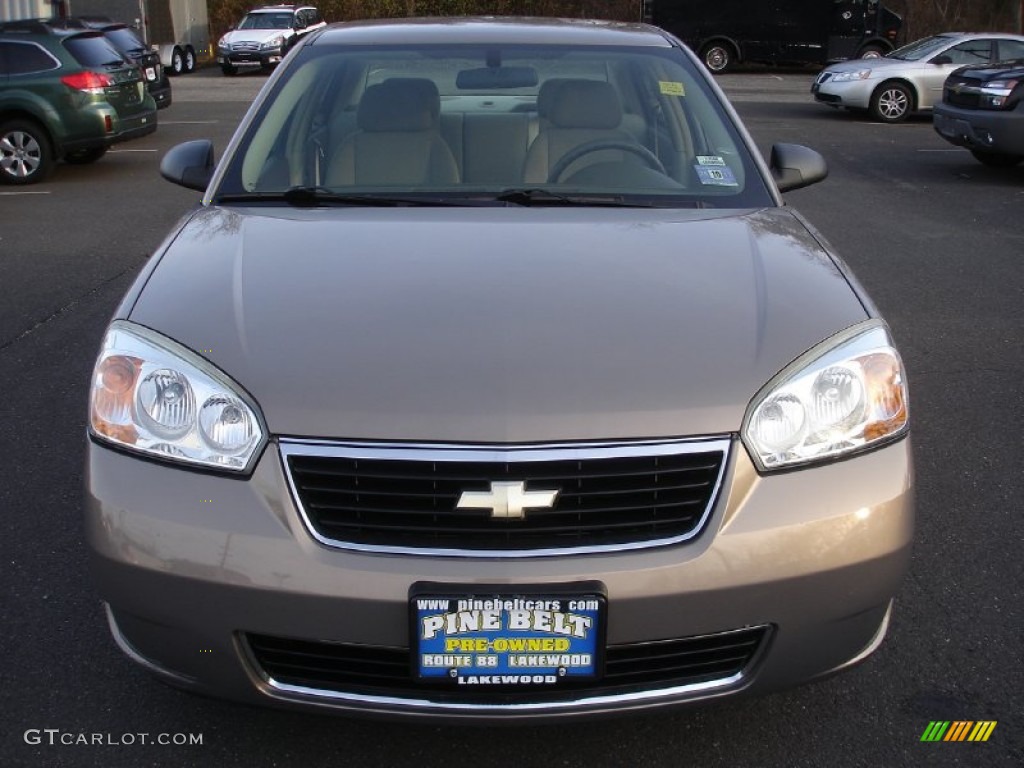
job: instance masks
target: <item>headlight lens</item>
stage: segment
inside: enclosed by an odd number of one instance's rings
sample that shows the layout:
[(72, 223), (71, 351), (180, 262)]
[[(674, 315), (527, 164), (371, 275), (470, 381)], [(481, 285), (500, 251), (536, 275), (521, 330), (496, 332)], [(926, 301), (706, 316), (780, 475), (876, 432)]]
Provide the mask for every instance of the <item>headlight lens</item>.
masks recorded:
[(871, 321), (834, 337), (804, 355), (779, 374), (750, 404), (742, 432), (744, 442), (762, 470), (779, 469), (837, 457), (854, 452), (902, 433), (908, 426), (907, 389), (902, 362), (883, 326)]
[(980, 100), (982, 107), (993, 108), (1002, 108), (1006, 103), (1019, 81), (1010, 80), (1012, 81), (1002, 81), (984, 86), (980, 88), (981, 96)]
[(279, 35), (261, 44), (261, 49), (265, 50), (276, 49), (282, 47), (284, 43), (284, 36)]
[(832, 82), (844, 82), (868, 79), (871, 75), (872, 71), (871, 69), (863, 69), (855, 71), (843, 72), (836, 73), (832, 78)]
[(90, 398), (90, 423), (93, 433), (99, 438), (130, 449), (170, 460), (239, 472), (245, 471), (262, 446), (266, 434), (255, 407), (229, 378), (200, 357), (178, 344), (150, 330), (122, 321), (115, 321), (107, 332), (93, 375)]

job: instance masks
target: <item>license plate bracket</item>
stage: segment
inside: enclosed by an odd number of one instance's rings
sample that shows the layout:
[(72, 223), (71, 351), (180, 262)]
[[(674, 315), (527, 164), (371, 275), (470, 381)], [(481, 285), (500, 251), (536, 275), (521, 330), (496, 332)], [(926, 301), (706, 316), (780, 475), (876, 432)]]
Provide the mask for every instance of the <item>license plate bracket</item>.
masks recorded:
[(476, 690), (562, 687), (595, 681), (603, 675), (607, 604), (603, 585), (591, 582), (577, 585), (523, 588), (506, 586), (482, 591), (478, 586), (464, 589), (451, 585), (417, 585), (410, 591), (411, 669), (413, 679), (421, 683), (471, 687)]

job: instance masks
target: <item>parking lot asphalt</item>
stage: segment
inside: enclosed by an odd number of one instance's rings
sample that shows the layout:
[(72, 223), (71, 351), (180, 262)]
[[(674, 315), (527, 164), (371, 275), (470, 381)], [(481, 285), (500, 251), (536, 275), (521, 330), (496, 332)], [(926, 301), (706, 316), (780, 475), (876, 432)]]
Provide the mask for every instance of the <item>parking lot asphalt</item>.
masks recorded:
[[(0, 640), (0, 763), (6, 766), (451, 766), (632, 766), (1024, 766), (1024, 570), (1020, 566), (1024, 413), (1024, 292), (1020, 278), (1024, 239), (1024, 167), (1003, 171), (986, 168), (937, 137), (926, 117), (887, 127), (810, 102), (808, 72), (725, 75), (719, 80), (764, 153), (777, 141), (809, 144), (825, 154), (831, 170), (827, 182), (786, 195), (848, 262), (891, 323), (909, 370), (919, 509), (913, 569), (898, 599), (889, 637), (878, 654), (857, 669), (822, 682), (755, 700), (724, 702), (668, 713), (598, 723), (503, 729), (402, 726), (256, 709), (191, 696), (160, 685), (122, 656), (111, 640), (86, 568), (81, 517), (86, 385), (104, 326), (133, 277), (172, 226), (200, 196), (158, 179), (158, 160), (173, 143), (209, 136), (221, 151), (266, 76), (249, 72), (232, 79), (209, 69), (174, 81), (174, 104), (162, 113), (156, 134), (118, 147), (92, 166), (60, 166), (47, 182), (27, 189), (0, 188), (0, 382), (2, 389), (0, 528), (4, 584)], [(922, 743), (922, 732), (934, 720), (998, 721), (988, 743)], [(124, 736), (200, 733), (202, 744), (163, 746)], [(102, 735), (107, 743), (81, 743), (81, 736)], [(47, 743), (45, 729), (58, 731), (57, 744)]]

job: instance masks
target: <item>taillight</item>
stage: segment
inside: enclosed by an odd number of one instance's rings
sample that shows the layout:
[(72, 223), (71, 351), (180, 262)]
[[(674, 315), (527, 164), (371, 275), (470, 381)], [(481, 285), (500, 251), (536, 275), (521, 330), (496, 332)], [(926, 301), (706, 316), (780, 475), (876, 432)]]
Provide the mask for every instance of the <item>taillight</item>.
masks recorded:
[(61, 82), (73, 89), (96, 94), (102, 93), (105, 88), (115, 85), (113, 79), (105, 74), (87, 71), (65, 76), (61, 78)]

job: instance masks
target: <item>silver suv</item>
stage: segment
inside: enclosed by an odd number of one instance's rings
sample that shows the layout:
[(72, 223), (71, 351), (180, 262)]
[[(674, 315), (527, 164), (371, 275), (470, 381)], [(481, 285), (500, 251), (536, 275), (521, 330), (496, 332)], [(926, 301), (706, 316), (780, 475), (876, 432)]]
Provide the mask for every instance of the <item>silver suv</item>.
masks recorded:
[(217, 47), (217, 61), (225, 75), (235, 75), (240, 67), (260, 67), (266, 70), (273, 68), (300, 39), (312, 31), (326, 25), (318, 9), (311, 6), (275, 5), (253, 10), (246, 14), (238, 25), (219, 40)]

